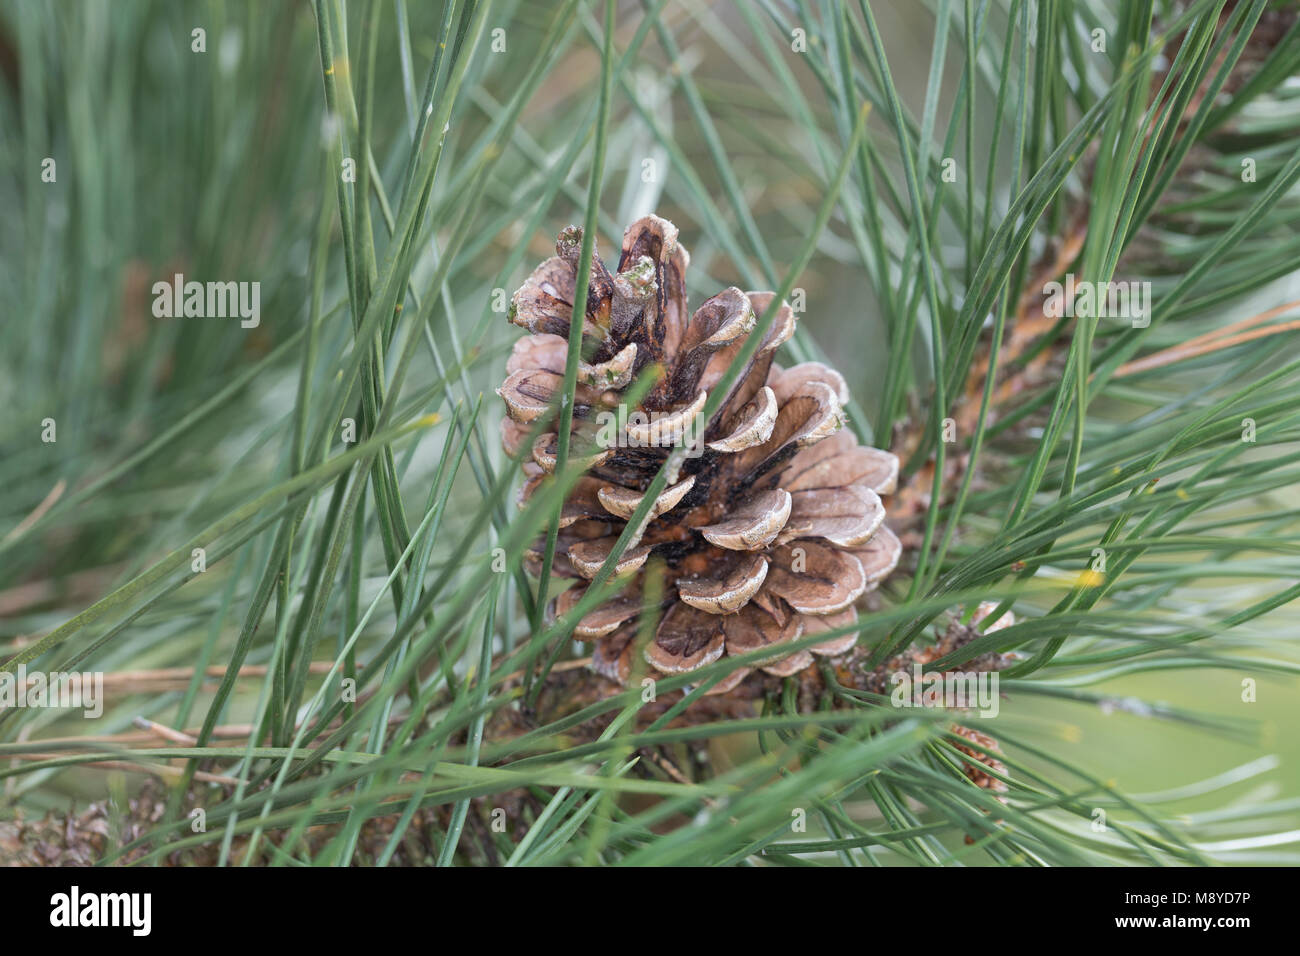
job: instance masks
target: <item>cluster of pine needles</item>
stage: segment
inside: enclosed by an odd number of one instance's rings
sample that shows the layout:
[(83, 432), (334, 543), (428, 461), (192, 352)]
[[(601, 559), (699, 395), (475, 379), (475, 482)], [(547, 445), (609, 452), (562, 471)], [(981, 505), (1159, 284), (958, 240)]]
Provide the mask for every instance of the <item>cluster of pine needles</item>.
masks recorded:
[[(283, 865), (1142, 865), (1300, 862), (1300, 750), (1278, 730), (1295, 724), (1300, 543), (1299, 457), (1300, 23), (1291, 4), (1262, 0), (937, 0), (924, 4), (818, 0), (471, 0), (49, 4), (20, 0), (0, 10), (0, 303), (0, 678), (25, 671), (103, 673), (104, 713), (95, 721), (54, 708), (0, 708), (0, 863)], [(846, 415), (861, 441), (898, 452), (904, 561), (863, 612), (854, 656), (736, 697), (703, 697), (741, 658), (659, 682), (653, 700), (595, 677), (523, 565), (581, 466), (516, 508), (517, 466), (499, 448), (497, 387), (517, 331), (505, 319), (509, 296), (569, 222), (607, 248), (649, 211), (673, 220), (692, 254), (692, 302), (732, 284), (805, 300), (785, 364), (834, 356), (853, 396)], [(890, 707), (881, 667), (914, 658), (942, 670), (997, 659), (1001, 696), (997, 718)], [(260, 283), (261, 320), (154, 317), (152, 285), (174, 276)], [(1147, 322), (1044, 315), (1042, 288), (1068, 273), (1083, 281), (1150, 283)], [(1014, 612), (1015, 625), (984, 631), (972, 618), (978, 607)]]

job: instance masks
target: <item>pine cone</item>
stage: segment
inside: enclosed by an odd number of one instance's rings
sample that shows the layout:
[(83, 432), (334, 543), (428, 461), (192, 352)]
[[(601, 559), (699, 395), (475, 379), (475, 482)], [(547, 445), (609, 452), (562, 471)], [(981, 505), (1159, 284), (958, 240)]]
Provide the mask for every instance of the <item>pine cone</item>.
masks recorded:
[[(985, 772), (986, 768), (1004, 776), (1008, 773), (1006, 766), (995, 757), (957, 742), (954, 747), (968, 758), (963, 769), (965, 774), (975, 785), (992, 792), (1000, 802), (1006, 803), (1006, 799), (1001, 795), (1007, 792), (1008, 786), (1005, 781)], [(982, 748), (997, 753), (1001, 752), (999, 745), (995, 739), (981, 732), (962, 725), (954, 724), (948, 729), (954, 734), (965, 739)]]
[[(640, 618), (647, 610), (663, 612), (644, 657), (658, 673), (684, 673), (721, 659), (855, 623), (854, 603), (894, 569), (902, 546), (885, 524), (881, 495), (895, 491), (899, 461), (890, 453), (857, 445), (841, 410), (848, 397), (843, 377), (818, 362), (780, 369), (772, 355), (794, 332), (796, 316), (784, 301), (760, 344), (711, 422), (699, 420), (708, 394), (735, 360), (774, 294), (725, 289), (688, 314), (684, 278), (689, 259), (671, 222), (650, 215), (626, 229), (617, 271), (612, 276), (597, 254), (591, 268), (570, 456), (590, 467), (564, 505), (554, 570), (558, 576), (593, 579), (674, 445), (693, 449), (650, 511), (651, 519), (624, 553), (615, 571), (635, 577), (620, 595), (581, 618), (574, 637), (594, 642), (593, 667), (621, 683), (628, 679)], [(562, 387), (582, 230), (571, 226), (558, 236), (557, 255), (541, 264), (514, 296), (509, 319), (532, 333), (516, 343), (500, 393), (508, 409), (501, 431), (507, 452), (520, 455), (538, 421), (552, 413), (552, 397)], [(534, 440), (520, 501), (524, 504), (555, 469), (557, 436), (552, 430)], [(626, 388), (653, 362), (662, 372), (638, 408), (623, 408)], [(652, 554), (664, 569), (662, 608), (645, 609), (645, 574)], [(802, 649), (762, 664), (767, 673), (786, 677), (812, 664), (812, 654)], [(857, 634), (850, 631), (811, 648), (816, 655), (839, 655), (854, 645)], [(558, 596), (553, 611), (561, 615), (573, 607), (587, 586), (581, 583)], [(749, 671), (741, 668), (710, 690), (720, 694), (741, 682)], [(528, 559), (531, 571), (540, 564), (540, 543)]]

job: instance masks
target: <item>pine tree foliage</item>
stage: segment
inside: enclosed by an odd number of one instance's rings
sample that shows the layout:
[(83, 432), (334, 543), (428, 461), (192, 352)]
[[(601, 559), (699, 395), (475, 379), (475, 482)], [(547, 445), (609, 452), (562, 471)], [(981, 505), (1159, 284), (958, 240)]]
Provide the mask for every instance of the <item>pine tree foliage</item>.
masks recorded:
[[(0, 691), (22, 674), (102, 673), (102, 715), (0, 702), (0, 861), (220, 865), (1160, 865), (1300, 862), (1300, 750), (1284, 731), (1296, 721), (1300, 330), (1300, 23), (1293, 5), (1262, 0), (932, 0), (924, 4), (815, 0), (478, 0), (47, 4), (16, 0), (0, 9), (0, 301)], [(591, 462), (559, 427), (548, 476), (519, 497), (521, 459), (500, 447), (501, 387), (520, 330), (508, 321), (511, 298), (567, 226), (580, 317), (595, 249), (618, 250), (625, 226), (653, 213), (673, 223), (692, 254), (685, 289), (693, 308), (723, 289), (762, 290), (734, 367), (719, 368), (702, 419), (710, 422), (787, 304), (798, 318), (775, 361), (830, 365), (843, 376), (845, 436), (899, 457), (897, 485), (879, 486), (901, 561), (850, 614), (782, 645), (806, 667), (778, 667), (764, 642), (643, 683), (610, 681), (573, 639), (585, 614), (628, 595), (616, 567), (636, 535), (617, 533), (578, 592), (566, 592), (561, 521)], [(896, 674), (997, 676), (988, 708), (899, 707)], [(638, 473), (625, 527), (635, 529), (680, 475), (676, 450)], [(560, 343), (550, 416), (572, 423), (583, 355), (581, 331)], [(634, 404), (662, 385), (650, 373), (619, 383)], [(648, 611), (625, 636), (642, 649), (658, 622)]]

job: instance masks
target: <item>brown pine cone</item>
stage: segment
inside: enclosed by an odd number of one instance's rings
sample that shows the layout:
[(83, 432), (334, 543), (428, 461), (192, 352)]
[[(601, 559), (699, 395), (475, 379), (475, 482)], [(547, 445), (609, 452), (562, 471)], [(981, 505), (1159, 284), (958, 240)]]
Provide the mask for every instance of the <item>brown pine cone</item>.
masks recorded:
[[(955, 748), (967, 757), (964, 773), (975, 785), (994, 793), (999, 801), (1006, 803), (1005, 797), (1000, 795), (1007, 792), (1008, 786), (1005, 781), (985, 772), (986, 768), (1004, 776), (1008, 773), (1006, 766), (995, 757), (956, 742)], [(954, 734), (965, 739), (986, 750), (1001, 753), (1000, 747), (995, 739), (981, 732), (962, 725), (954, 724), (949, 729)]]
[[(774, 294), (725, 289), (688, 314), (684, 275), (689, 259), (671, 222), (650, 215), (626, 229), (616, 275), (596, 256), (592, 264), (570, 454), (590, 467), (564, 506), (554, 568), (557, 575), (589, 580), (594, 577), (674, 445), (692, 449), (650, 511), (651, 519), (617, 565), (618, 574), (636, 575), (620, 595), (581, 618), (574, 637), (594, 642), (593, 667), (620, 682), (627, 681), (644, 601), (646, 565), (652, 554), (664, 569), (662, 615), (644, 657), (657, 672), (681, 673), (739, 654), (855, 623), (854, 602), (894, 569), (902, 546), (885, 524), (881, 495), (895, 490), (899, 461), (889, 452), (858, 446), (841, 410), (849, 395), (840, 374), (816, 362), (780, 369), (772, 355), (794, 332), (796, 316), (784, 301), (760, 344), (710, 423), (699, 420), (707, 395), (734, 361)], [(509, 319), (532, 333), (517, 343), (500, 390), (509, 414), (502, 424), (503, 443), (510, 454), (522, 453), (533, 425), (552, 413), (551, 398), (562, 386), (582, 229), (571, 227), (559, 234), (556, 256), (542, 263), (514, 296)], [(524, 464), (523, 504), (555, 469), (557, 437), (553, 430), (536, 439)], [(662, 372), (638, 408), (625, 408), (624, 391), (651, 362)], [(761, 665), (769, 673), (787, 677), (813, 663), (812, 654), (802, 649)], [(850, 631), (811, 648), (818, 655), (839, 655), (854, 645), (857, 635)], [(553, 611), (561, 615), (574, 606), (587, 585), (581, 583), (558, 596)], [(719, 694), (741, 683), (749, 669), (739, 669), (711, 690)], [(540, 543), (530, 557), (531, 570), (540, 563)]]

